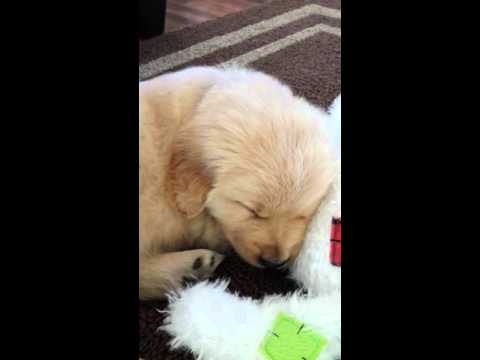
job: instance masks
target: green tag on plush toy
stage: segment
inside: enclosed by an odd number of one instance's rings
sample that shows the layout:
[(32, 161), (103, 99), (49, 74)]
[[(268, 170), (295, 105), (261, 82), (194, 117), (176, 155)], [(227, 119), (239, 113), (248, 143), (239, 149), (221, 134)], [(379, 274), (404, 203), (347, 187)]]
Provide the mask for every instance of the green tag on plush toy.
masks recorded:
[(306, 325), (291, 317), (283, 313), (279, 313), (275, 320), (273, 325), (266, 335), (260, 346), (261, 353), (269, 360), (315, 360), (325, 346), (327, 342), (325, 338), (307, 327)]

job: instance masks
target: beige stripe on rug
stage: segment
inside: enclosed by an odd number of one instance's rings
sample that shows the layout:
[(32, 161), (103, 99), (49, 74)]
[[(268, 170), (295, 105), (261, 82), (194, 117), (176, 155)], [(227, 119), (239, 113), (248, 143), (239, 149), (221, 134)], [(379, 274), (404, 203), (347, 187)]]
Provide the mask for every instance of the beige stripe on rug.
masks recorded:
[(302, 41), (320, 32), (324, 32), (338, 36), (341, 36), (341, 30), (336, 27), (332, 27), (324, 24), (320, 24), (288, 36), (282, 39), (239, 56), (221, 64), (222, 66), (239, 65), (246, 65), (261, 58), (272, 54), (298, 42)]
[[(168, 55), (161, 57), (139, 67), (139, 73), (140, 79), (145, 79), (167, 70), (187, 63), (195, 59), (209, 54), (226, 47), (238, 44), (255, 36), (275, 29), (307, 16), (314, 15), (319, 15), (337, 19), (341, 19), (341, 13), (338, 9), (334, 9), (315, 4), (311, 4), (303, 7), (255, 24), (247, 26), (239, 30), (201, 42), (190, 47)], [(277, 51), (303, 39), (310, 34), (310, 36), (319, 31), (323, 31), (340, 36), (340, 29), (323, 24), (319, 24), (315, 29), (301, 31), (298, 36), (291, 35), (283, 39), (264, 47), (265, 55), (271, 54), (273, 51)], [(263, 53), (260, 48), (237, 58), (240, 63), (261, 57)]]

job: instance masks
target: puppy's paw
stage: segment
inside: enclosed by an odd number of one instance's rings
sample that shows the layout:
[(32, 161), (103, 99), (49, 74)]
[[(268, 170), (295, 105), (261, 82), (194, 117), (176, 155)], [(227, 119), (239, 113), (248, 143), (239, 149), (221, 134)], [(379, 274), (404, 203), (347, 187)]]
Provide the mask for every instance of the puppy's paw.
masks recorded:
[(210, 277), (218, 266), (223, 260), (224, 256), (217, 252), (205, 249), (201, 249), (197, 250), (192, 250), (188, 252), (188, 260), (182, 274), (180, 274), (179, 287), (183, 287), (186, 285), (195, 283), (195, 282), (204, 280)]
[(203, 280), (209, 278), (213, 273), (218, 266), (223, 260), (224, 256), (214, 251), (201, 249), (193, 251), (193, 258), (191, 266), (191, 276), (199, 280)]

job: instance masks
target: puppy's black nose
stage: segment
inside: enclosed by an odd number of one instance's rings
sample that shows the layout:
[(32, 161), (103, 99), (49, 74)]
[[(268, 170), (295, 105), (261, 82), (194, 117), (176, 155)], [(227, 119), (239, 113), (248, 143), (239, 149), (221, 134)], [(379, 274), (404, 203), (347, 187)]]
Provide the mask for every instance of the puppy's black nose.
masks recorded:
[(283, 261), (276, 261), (264, 259), (263, 257), (259, 257), (258, 262), (260, 265), (266, 268), (269, 268), (276, 269), (281, 267), (287, 263), (288, 259)]

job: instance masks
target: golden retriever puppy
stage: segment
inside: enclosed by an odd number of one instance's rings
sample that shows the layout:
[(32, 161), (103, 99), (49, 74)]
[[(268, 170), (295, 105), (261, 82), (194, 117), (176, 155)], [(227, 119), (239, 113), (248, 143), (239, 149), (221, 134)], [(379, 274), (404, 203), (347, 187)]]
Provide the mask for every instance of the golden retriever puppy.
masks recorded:
[(333, 158), (320, 124), (328, 118), (324, 112), (292, 94), (291, 90), (276, 79), (262, 73), (240, 68), (227, 68), (193, 67), (140, 83), (139, 90), (140, 163), (139, 176), (140, 214), (139, 275), (141, 300), (162, 297), (166, 291), (181, 286), (183, 280), (190, 277), (202, 279), (210, 276), (223, 258), (222, 252), (231, 247), (247, 262), (256, 267), (280, 267), (293, 262), (300, 249), (308, 223), (332, 181), (334, 173)]

